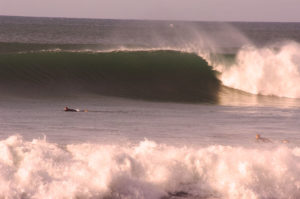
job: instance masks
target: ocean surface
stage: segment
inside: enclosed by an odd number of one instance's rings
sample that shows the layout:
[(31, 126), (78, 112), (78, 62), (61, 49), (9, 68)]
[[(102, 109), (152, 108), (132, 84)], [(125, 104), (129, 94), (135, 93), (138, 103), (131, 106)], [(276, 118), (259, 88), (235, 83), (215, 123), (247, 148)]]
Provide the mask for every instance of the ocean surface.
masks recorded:
[[(300, 23), (200, 22), (90, 19), (41, 18), (0, 16), (0, 198), (15, 199), (44, 198), (111, 199), (300, 199)], [(80, 110), (80, 112), (64, 112), (64, 106)], [(255, 140), (256, 134), (266, 139)]]

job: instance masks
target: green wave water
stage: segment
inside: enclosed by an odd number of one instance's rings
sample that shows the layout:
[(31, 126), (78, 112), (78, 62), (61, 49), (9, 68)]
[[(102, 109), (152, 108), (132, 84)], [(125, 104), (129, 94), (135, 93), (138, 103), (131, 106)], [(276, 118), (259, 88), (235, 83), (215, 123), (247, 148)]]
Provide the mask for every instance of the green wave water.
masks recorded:
[(220, 86), (220, 82), (216, 76), (216, 71), (213, 70), (204, 59), (194, 54), (184, 53), (176, 51), (169, 51), (160, 50), (156, 51), (123, 51), (101, 52), (53, 52), (49, 51), (41, 52), (13, 53), (0, 54), (0, 88), (3, 93), (7, 93), (20, 95), (29, 93), (40, 94), (46, 94), (52, 96), (68, 94), (69, 95), (87, 93), (150, 100), (188, 102), (213, 102), (217, 101), (217, 96)]

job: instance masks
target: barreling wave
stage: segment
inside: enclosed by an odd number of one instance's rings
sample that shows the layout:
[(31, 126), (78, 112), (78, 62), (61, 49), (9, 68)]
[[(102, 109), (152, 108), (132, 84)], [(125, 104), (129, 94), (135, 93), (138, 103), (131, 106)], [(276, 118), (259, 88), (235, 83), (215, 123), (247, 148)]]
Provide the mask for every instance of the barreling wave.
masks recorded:
[(191, 102), (212, 102), (216, 101), (220, 83), (216, 76), (216, 72), (208, 64), (205, 60), (195, 54), (184, 53), (176, 51), (160, 51), (131, 51), (93, 52), (53, 52), (49, 51), (41, 52), (14, 53), (0, 54), (0, 82), (2, 91), (15, 94), (29, 94), (45, 93), (48, 95), (82, 93), (87, 93), (152, 100)]
[[(27, 93), (68, 94), (87, 92), (104, 95), (155, 100), (190, 102), (213, 102), (220, 101), (220, 94), (221, 83), (227, 87), (239, 90), (256, 95), (275, 96), (293, 98), (300, 98), (300, 88), (298, 84), (300, 80), (299, 57), (299, 44), (295, 42), (285, 42), (262, 47), (246, 46), (242, 48), (236, 53), (228, 54), (212, 53), (208, 55), (202, 53), (196, 49), (184, 48), (145, 48), (129, 46), (125, 47), (101, 46), (94, 44), (34, 44), (12, 43), (0, 43), (0, 76), (3, 83), (0, 87), (5, 91), (22, 94)], [(214, 70), (218, 70), (219, 81)], [(238, 95), (238, 100), (245, 97)], [(234, 93), (230, 92), (229, 96)]]
[(115, 199), (171, 199), (182, 198), (193, 199), (197, 198), (206, 199), (258, 199), (262, 198), (271, 199), (296, 199), (300, 197), (300, 149), (297, 147), (277, 146), (249, 148), (224, 146), (219, 145), (203, 147), (177, 147), (159, 144), (146, 140), (136, 145), (125, 146), (113, 144), (96, 144), (86, 143), (61, 146), (42, 140), (25, 141), (21, 136), (12, 136), (0, 142), (0, 197), (9, 199), (16, 198), (74, 198), (83, 199), (92, 198)]

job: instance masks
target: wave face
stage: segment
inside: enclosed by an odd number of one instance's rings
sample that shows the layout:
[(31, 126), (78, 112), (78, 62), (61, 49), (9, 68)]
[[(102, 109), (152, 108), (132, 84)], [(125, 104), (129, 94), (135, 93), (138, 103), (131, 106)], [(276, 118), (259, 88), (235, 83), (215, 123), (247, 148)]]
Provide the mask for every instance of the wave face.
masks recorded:
[(48, 95), (82, 93), (89, 93), (151, 100), (199, 102), (213, 102), (217, 100), (217, 95), (220, 85), (215, 72), (204, 59), (194, 54), (185, 53), (174, 51), (125, 51), (103, 52), (91, 53), (93, 52), (54, 52), (46, 51), (44, 52), (34, 52), (22, 53), (0, 54), (0, 82), (2, 91), (15, 94), (33, 93), (38, 94), (45, 93)]
[(281, 97), (300, 98), (300, 89), (299, 85), (300, 79), (300, 43), (290, 42), (283, 44), (260, 48), (252, 47), (246, 47), (239, 51), (235, 59), (235, 63), (230, 66), (228, 66), (221, 64), (217, 67), (222, 74), (220, 78), (223, 84), (230, 87), (248, 92), (253, 94), (272, 95)]
[(145, 140), (133, 146), (86, 144), (77, 144), (61, 146), (41, 140), (25, 141), (21, 136), (12, 136), (0, 142), (0, 198), (100, 198), (121, 199), (129, 198), (133, 199), (200, 198), (225, 198), (238, 199), (273, 198), (280, 199), (286, 198), (295, 199), (300, 197), (300, 149), (281, 146), (267, 148), (263, 147), (252, 149), (224, 146), (210, 146), (201, 148), (175, 147), (164, 145), (160, 145), (154, 142)]

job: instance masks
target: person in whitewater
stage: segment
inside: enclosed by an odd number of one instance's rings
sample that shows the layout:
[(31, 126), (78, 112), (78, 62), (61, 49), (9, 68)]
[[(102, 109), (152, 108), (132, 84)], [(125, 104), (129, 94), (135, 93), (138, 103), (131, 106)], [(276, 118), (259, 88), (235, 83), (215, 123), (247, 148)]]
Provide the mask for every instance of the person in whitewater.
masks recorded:
[[(256, 141), (259, 142), (269, 143), (273, 143), (270, 139), (266, 138), (260, 136), (260, 134), (256, 134)], [(289, 142), (289, 140), (285, 139), (281, 140), (279, 142), (284, 144), (288, 144)]]
[(79, 110), (77, 109), (73, 109), (66, 106), (64, 109), (65, 112), (79, 112)]
[(265, 138), (260, 136), (260, 134), (256, 134), (256, 141), (258, 142), (271, 143), (273, 142), (269, 139), (267, 138)]

